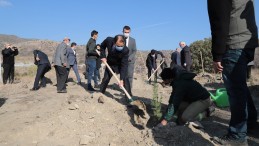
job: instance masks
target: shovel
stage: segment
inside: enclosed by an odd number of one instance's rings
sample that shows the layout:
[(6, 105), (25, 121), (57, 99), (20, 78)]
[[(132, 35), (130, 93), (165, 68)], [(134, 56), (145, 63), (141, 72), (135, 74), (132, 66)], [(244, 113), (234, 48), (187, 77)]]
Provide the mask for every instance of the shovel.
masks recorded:
[(151, 75), (148, 79), (148, 82), (154, 74), (158, 71), (159, 67), (163, 64), (165, 60), (163, 59), (162, 61), (157, 68)]
[[(146, 115), (147, 115), (146, 108), (146, 106), (143, 101), (139, 100), (133, 100), (127, 91), (124, 87), (125, 86), (121, 86), (121, 88), (124, 92), (129, 100), (131, 105), (134, 105), (138, 107), (138, 109), (142, 110), (145, 114)], [(104, 62), (104, 63), (109, 70), (116, 79), (119, 84), (120, 82), (120, 80), (119, 79), (107, 63), (108, 62)]]

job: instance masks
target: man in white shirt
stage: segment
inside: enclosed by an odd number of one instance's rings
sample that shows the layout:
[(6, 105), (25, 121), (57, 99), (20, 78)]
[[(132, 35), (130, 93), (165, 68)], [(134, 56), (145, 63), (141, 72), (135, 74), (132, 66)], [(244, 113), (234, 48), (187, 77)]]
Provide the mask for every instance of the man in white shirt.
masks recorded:
[(130, 36), (131, 28), (128, 26), (124, 26), (123, 29), (123, 33), (126, 40), (126, 46), (127, 46), (129, 50), (128, 69), (128, 76), (130, 84), (131, 89), (133, 85), (132, 83), (133, 81), (134, 70), (134, 66), (136, 58), (135, 57), (137, 51), (135, 39), (131, 37)]

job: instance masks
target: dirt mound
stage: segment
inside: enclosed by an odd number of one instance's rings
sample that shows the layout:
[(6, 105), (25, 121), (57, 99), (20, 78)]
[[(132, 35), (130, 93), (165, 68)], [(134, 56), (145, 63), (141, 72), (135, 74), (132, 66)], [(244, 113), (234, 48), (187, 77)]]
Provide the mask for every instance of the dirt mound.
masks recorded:
[[(192, 128), (188, 126), (178, 126), (171, 124), (165, 127), (148, 128), (144, 129), (135, 124), (134, 117), (134, 108), (129, 106), (121, 91), (116, 84), (113, 78), (108, 87), (105, 95), (98, 93), (91, 94), (85, 90), (86, 86), (84, 79), (82, 87), (73, 82), (69, 82), (67, 87), (68, 93), (64, 94), (57, 94), (55, 85), (55, 76), (54, 69), (46, 75), (53, 83), (53, 85), (49, 84), (45, 87), (35, 92), (29, 91), (33, 84), (33, 77), (23, 77), (16, 84), (0, 86), (0, 145), (42, 146), (51, 145), (66, 145), (70, 146), (77, 145), (108, 145), (112, 146), (121, 145), (196, 145), (213, 145), (208, 139), (209, 135), (214, 136), (213, 132), (217, 129), (220, 135), (227, 128), (221, 125), (227, 125), (229, 112), (218, 108), (215, 116), (202, 122), (208, 135), (205, 138), (201, 131), (196, 131)], [(150, 107), (152, 96), (152, 85), (147, 84), (141, 75), (136, 74), (135, 77), (133, 89), (134, 98), (144, 101), (150, 113)], [(164, 111), (171, 91), (171, 87), (163, 88), (159, 84), (159, 93), (163, 98), (161, 103)], [(250, 145), (258, 144), (258, 139), (251, 139)], [(102, 96), (102, 103), (98, 102), (99, 96)], [(210, 124), (214, 125), (211, 128)], [(70, 75), (75, 78), (73, 74)]]

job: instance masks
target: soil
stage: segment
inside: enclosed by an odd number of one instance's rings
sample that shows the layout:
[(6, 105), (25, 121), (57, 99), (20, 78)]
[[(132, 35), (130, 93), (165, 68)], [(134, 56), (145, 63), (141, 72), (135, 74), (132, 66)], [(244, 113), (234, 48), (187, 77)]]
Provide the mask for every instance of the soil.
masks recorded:
[[(122, 92), (116, 84), (114, 78), (110, 82), (105, 95), (98, 93), (89, 93), (86, 89), (86, 80), (83, 78), (83, 86), (77, 85), (74, 81), (70, 79), (67, 85), (68, 93), (57, 93), (55, 85), (56, 81), (54, 69), (45, 75), (54, 83), (52, 84), (48, 83), (46, 88), (42, 88), (37, 91), (29, 91), (33, 84), (34, 78), (27, 76), (18, 78), (15, 84), (0, 85), (0, 145), (14, 146), (64, 146), (93, 145), (107, 146), (136, 145), (146, 146), (167, 145), (205, 145), (214, 145), (210, 140), (211, 137), (226, 134), (230, 115), (229, 109), (216, 108), (214, 115), (200, 122), (204, 126), (204, 130), (197, 129), (190, 125), (178, 126), (173, 123), (168, 124), (166, 127), (155, 127), (157, 121), (149, 120), (150, 125), (147, 127), (138, 126), (134, 120), (134, 115), (135, 107), (129, 106)], [(136, 74), (132, 91), (135, 98), (141, 100), (146, 104), (148, 113), (151, 115), (151, 104), (153, 93), (153, 86), (146, 83), (144, 75)], [(196, 79), (206, 87), (209, 91), (214, 92), (216, 88), (223, 86), (221, 80), (213, 80), (208, 76), (199, 75)], [(258, 110), (259, 112), (259, 82), (257, 78), (253, 78), (249, 83), (250, 89), (255, 101)], [(162, 111), (165, 111), (171, 91), (171, 87), (164, 88), (159, 84), (159, 95), (162, 96)], [(249, 136), (249, 145), (254, 146), (259, 144), (259, 129), (254, 136)], [(70, 78), (75, 79), (74, 73), (70, 73)], [(253, 71), (255, 75), (259, 71)], [(19, 68), (15, 71), (19, 72)]]

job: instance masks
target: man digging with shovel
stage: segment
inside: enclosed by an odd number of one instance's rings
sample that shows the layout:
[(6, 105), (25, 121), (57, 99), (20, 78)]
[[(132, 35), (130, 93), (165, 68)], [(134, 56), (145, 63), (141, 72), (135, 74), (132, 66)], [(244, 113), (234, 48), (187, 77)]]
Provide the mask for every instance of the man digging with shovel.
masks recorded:
[[(130, 105), (134, 105), (138, 107), (138, 109), (142, 110), (145, 116), (147, 116), (145, 104), (142, 101), (138, 100), (134, 100), (131, 98), (132, 94), (130, 86), (129, 79), (127, 78), (128, 60), (129, 54), (129, 50), (125, 45), (125, 39), (123, 35), (117, 35), (113, 38), (111, 37), (107, 37), (101, 44), (101, 46), (100, 57), (102, 61), (106, 66), (105, 72), (100, 87), (100, 92), (105, 93), (108, 84), (112, 76), (114, 76), (118, 82), (118, 84), (123, 91), (124, 91), (126, 95), (125, 95), (128, 100), (128, 103), (130, 103)], [(108, 50), (108, 55), (106, 58), (106, 47)], [(120, 75), (120, 79), (117, 78), (116, 73)]]

